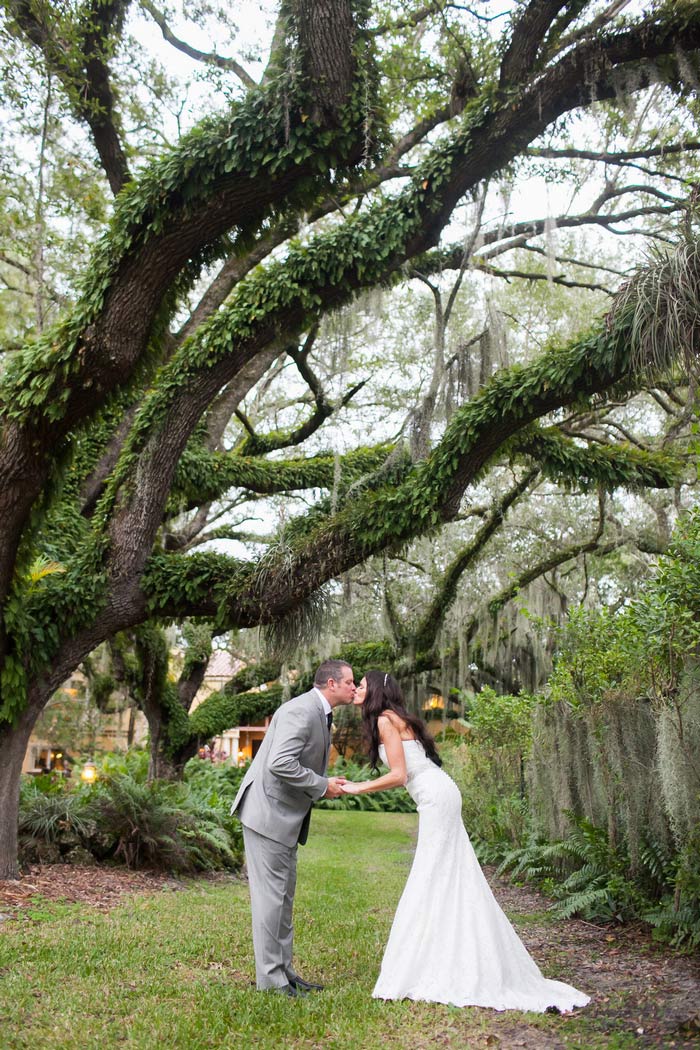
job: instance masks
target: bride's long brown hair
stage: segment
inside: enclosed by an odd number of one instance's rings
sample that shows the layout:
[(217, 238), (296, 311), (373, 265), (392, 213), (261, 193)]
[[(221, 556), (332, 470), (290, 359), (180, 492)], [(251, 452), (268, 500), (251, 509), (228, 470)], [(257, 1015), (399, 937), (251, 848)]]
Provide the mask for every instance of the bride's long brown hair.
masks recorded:
[(434, 741), (422, 719), (406, 710), (402, 693), (397, 681), (392, 675), (378, 670), (372, 670), (365, 673), (367, 688), (362, 708), (363, 732), (368, 751), (371, 767), (376, 768), (379, 764), (379, 743), (378, 719), (386, 711), (393, 711), (411, 730), (414, 736), (423, 746), (427, 757), (439, 766), (442, 764)]

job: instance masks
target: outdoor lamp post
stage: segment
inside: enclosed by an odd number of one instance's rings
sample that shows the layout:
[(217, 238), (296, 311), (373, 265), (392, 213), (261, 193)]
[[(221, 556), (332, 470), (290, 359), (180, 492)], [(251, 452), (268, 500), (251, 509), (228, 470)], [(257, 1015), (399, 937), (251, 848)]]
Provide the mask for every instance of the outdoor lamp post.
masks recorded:
[(91, 760), (84, 765), (80, 775), (82, 781), (86, 783), (94, 783), (97, 778), (97, 770), (95, 765)]

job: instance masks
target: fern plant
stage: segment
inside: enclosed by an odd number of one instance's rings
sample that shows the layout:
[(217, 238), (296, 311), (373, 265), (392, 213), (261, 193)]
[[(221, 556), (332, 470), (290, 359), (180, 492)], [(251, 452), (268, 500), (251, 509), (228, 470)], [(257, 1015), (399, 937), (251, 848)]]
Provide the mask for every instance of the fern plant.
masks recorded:
[(643, 919), (653, 927), (656, 938), (665, 942), (678, 949), (689, 952), (695, 952), (700, 946), (700, 902), (696, 899), (678, 907), (673, 897), (665, 897), (656, 907), (649, 908), (643, 912)]
[(142, 784), (127, 776), (118, 776), (102, 784), (95, 798), (95, 808), (98, 824), (111, 832), (113, 843), (113, 856), (130, 867), (147, 866), (179, 871), (207, 870), (238, 867), (241, 859), (241, 837), (237, 822), (217, 807), (208, 805), (195, 797), (186, 785), (157, 782)]
[(623, 921), (637, 915), (643, 898), (628, 876), (629, 859), (624, 849), (616, 849), (609, 843), (606, 831), (581, 818), (573, 824), (570, 835), (565, 839), (554, 842), (531, 841), (527, 846), (510, 851), (499, 866), (499, 872), (509, 871), (513, 876), (521, 876), (542, 885), (557, 901), (552, 910), (554, 915), (560, 918), (569, 918), (576, 915), (589, 920), (610, 921)]
[(662, 864), (661, 873), (668, 891), (663, 895), (658, 903), (650, 905), (643, 913), (642, 918), (651, 925), (657, 938), (685, 951), (696, 951), (700, 945), (700, 824), (694, 830), (684, 848), (677, 856), (670, 858), (662, 854), (661, 858), (653, 858), (653, 863)]
[(559, 871), (560, 851), (560, 843), (548, 843), (538, 839), (534, 839), (524, 846), (511, 849), (502, 857), (497, 871), (499, 875), (507, 872), (514, 878), (522, 878), (540, 883), (556, 877)]

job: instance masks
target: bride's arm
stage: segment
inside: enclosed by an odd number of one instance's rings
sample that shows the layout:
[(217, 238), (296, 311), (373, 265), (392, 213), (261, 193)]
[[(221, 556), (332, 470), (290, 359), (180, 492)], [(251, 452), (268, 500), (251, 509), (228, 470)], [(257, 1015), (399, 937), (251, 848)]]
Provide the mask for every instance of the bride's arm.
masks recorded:
[(407, 775), (404, 751), (399, 731), (387, 716), (381, 716), (378, 720), (379, 736), (385, 748), (389, 772), (375, 779), (359, 782), (347, 782), (341, 786), (344, 793), (353, 794), (368, 793), (400, 787), (406, 785)]

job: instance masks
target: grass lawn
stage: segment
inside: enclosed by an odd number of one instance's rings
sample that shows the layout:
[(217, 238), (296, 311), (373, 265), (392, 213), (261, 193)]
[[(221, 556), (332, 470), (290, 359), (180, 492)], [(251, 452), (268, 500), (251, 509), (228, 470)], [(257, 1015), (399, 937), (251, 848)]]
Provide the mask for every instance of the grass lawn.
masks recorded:
[(416, 815), (320, 811), (314, 814), (309, 844), (299, 850), (299, 873), (295, 917), (295, 958), (300, 974), (327, 984), (325, 992), (299, 1001), (255, 991), (247, 889), (245, 883), (193, 881), (182, 890), (131, 898), (105, 914), (83, 905), (39, 904), (30, 917), (4, 923), (0, 935), (0, 1046), (3, 1050), (36, 1047), (146, 1050), (192, 1048), (325, 1048), (341, 1050), (419, 1050), (423, 1047), (522, 1047), (621, 1048), (636, 1045), (625, 1032), (603, 1031), (583, 1013), (568, 1017), (461, 1010), (434, 1004), (384, 1003), (370, 999), (394, 910), (410, 864)]

